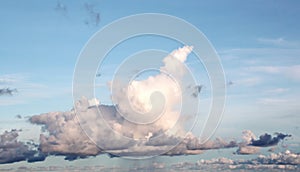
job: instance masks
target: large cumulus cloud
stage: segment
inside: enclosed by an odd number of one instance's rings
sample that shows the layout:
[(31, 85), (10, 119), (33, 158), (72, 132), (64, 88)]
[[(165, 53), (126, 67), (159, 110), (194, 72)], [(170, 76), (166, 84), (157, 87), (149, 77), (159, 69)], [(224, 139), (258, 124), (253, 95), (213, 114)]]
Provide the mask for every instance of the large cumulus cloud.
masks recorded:
[[(30, 122), (34, 124), (43, 125), (45, 130), (49, 133), (41, 134), (40, 141), (40, 148), (42, 152), (53, 154), (58, 154), (70, 156), (66, 159), (75, 159), (77, 154), (80, 157), (97, 155), (101, 153), (106, 152), (119, 156), (149, 156), (162, 154), (169, 151), (184, 139), (185, 132), (182, 126), (176, 124), (179, 123), (180, 109), (177, 108), (180, 104), (181, 97), (182, 93), (180, 88), (165, 72), (177, 78), (179, 84), (186, 71), (184, 63), (192, 50), (192, 46), (185, 46), (175, 50), (163, 59), (163, 65), (160, 73), (154, 76), (150, 76), (146, 79), (141, 81), (134, 80), (124, 88), (122, 86), (115, 90), (116, 94), (113, 98), (114, 105), (102, 105), (97, 103), (93, 103), (82, 95), (81, 99), (76, 101), (74, 109), (66, 112), (52, 112), (34, 116), (30, 118)], [(154, 92), (158, 92), (164, 96), (164, 110), (158, 120), (148, 125), (133, 122), (124, 118), (127, 115), (134, 115), (136, 110), (146, 114), (154, 106), (150, 100)], [(128, 104), (128, 99), (130, 99), (130, 107)], [(170, 127), (174, 130), (169, 131)]]
[[(202, 143), (192, 133), (188, 133), (183, 126), (184, 119), (180, 118), (182, 112), (178, 107), (183, 94), (181, 88), (182, 80), (187, 72), (184, 63), (189, 55), (192, 51), (193, 47), (189, 46), (185, 46), (173, 51), (163, 59), (163, 65), (160, 69), (160, 73), (142, 80), (134, 80), (127, 85), (118, 87), (111, 86), (116, 95), (111, 97), (115, 105), (106, 105), (100, 104), (95, 99), (89, 100), (82, 95), (81, 99), (76, 101), (73, 109), (65, 112), (53, 112), (32, 116), (29, 121), (34, 124), (42, 125), (46, 132), (40, 135), (40, 150), (44, 153), (55, 155), (65, 155), (67, 160), (73, 160), (77, 158), (84, 158), (88, 156), (95, 156), (103, 153), (107, 153), (111, 156), (135, 156), (174, 155), (197, 154), (201, 153), (206, 150), (213, 149), (240, 147), (237, 153), (244, 154), (249, 154), (255, 152), (253, 148), (246, 146), (255, 146), (259, 143), (267, 141), (268, 138), (261, 138), (256, 140), (255, 135), (250, 131), (245, 131), (243, 136), (245, 140), (242, 144), (234, 140), (226, 141), (220, 138)], [(127, 119), (128, 116), (133, 115), (137, 111), (147, 114), (154, 107), (151, 97), (155, 92), (163, 93), (165, 106), (164, 110), (157, 120), (150, 124), (136, 123)], [(285, 136), (280, 135), (275, 138), (271, 138), (271, 142), (265, 144), (277, 144), (279, 140)], [(176, 84), (165, 72), (176, 78)], [(138, 113), (136, 117), (143, 116)], [(189, 95), (193, 101), (195, 98)], [(130, 104), (127, 103), (130, 99)]]

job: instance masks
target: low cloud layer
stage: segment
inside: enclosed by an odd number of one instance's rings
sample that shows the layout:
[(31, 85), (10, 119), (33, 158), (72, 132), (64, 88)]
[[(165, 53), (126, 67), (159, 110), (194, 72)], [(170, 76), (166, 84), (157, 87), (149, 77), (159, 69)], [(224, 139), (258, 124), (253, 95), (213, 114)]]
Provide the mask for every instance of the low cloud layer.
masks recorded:
[(152, 171), (167, 172), (172, 171), (176, 172), (189, 171), (276, 171), (280, 172), (285, 171), (299, 171), (300, 163), (300, 153), (294, 153), (288, 150), (287, 151), (275, 154), (273, 153), (267, 156), (263, 155), (259, 155), (255, 158), (247, 160), (241, 159), (232, 159), (224, 157), (215, 158), (211, 159), (200, 159), (196, 161), (178, 162), (177, 163), (163, 162), (155, 160), (151, 163), (148, 162), (144, 163), (137, 163), (129, 160), (127, 166), (124, 166), (124, 164), (118, 165), (120, 166), (114, 165), (113, 167), (100, 165), (78, 166), (53, 166), (34, 166), (5, 169), (5, 171), (54, 171), (87, 171), (91, 172), (102, 171), (121, 171), (125, 172), (140, 171)]
[[(97, 135), (102, 136), (95, 142), (101, 142), (100, 146), (95, 144), (91, 139), (87, 137), (80, 126), (76, 121), (74, 111), (70, 111), (66, 112), (54, 112), (37, 115), (31, 117), (30, 122), (34, 124), (42, 125), (44, 130), (46, 131), (46, 134), (41, 134), (39, 148), (43, 153), (53, 155), (65, 155), (67, 160), (74, 160), (78, 158), (84, 158), (88, 156), (93, 156), (108, 152), (110, 156), (114, 157), (117, 156), (149, 156), (159, 154), (171, 156), (178, 155), (199, 154), (206, 150), (213, 149), (236, 147), (237, 143), (234, 141), (226, 141), (219, 138), (200, 144), (200, 140), (191, 133), (190, 133), (185, 137), (180, 137), (166, 134), (162, 130), (152, 133), (148, 138), (137, 140), (131, 139), (127, 142), (123, 141), (123, 142), (118, 141), (118, 138), (111, 138), (108, 136), (112, 135), (113, 130), (98, 130), (98, 132), (104, 132)], [(114, 106), (98, 105), (100, 106), (95, 106), (89, 107), (88, 112), (92, 112), (98, 110), (107, 113), (103, 114), (107, 121), (117, 128), (121, 127), (122, 134), (126, 133), (131, 136), (130, 132), (133, 132), (132, 128), (138, 128), (138, 126), (132, 125), (125, 127), (122, 125), (127, 121), (119, 117), (119, 120), (113, 120), (117, 112)]]
[(274, 154), (276, 153), (270, 153), (272, 154), (266, 156), (264, 155), (259, 155), (257, 158), (248, 160), (239, 159), (235, 160), (230, 159), (226, 158), (220, 158), (209, 160), (200, 160), (195, 166), (202, 167), (209, 164), (211, 169), (217, 169), (221, 167), (222, 167), (223, 170), (241, 170), (245, 169), (252, 170), (285, 170), (297, 170), (299, 165), (300, 165), (300, 154), (298, 153), (292, 153), (292, 152), (288, 150), (284, 151), (286, 152)]
[[(34, 124), (42, 125), (46, 133), (40, 135), (40, 143), (39, 147), (42, 153), (52, 155), (64, 155), (66, 160), (74, 160), (78, 158), (84, 158), (101, 154), (107, 154), (111, 157), (117, 157), (121, 156), (130, 157), (139, 157), (157, 155), (171, 156), (182, 155), (200, 154), (208, 150), (238, 147), (237, 154), (252, 154), (259, 153), (260, 147), (252, 144), (265, 139), (256, 139), (255, 135), (249, 130), (243, 132), (243, 137), (244, 141), (238, 142), (235, 140), (226, 140), (219, 138), (214, 139), (201, 144), (200, 140), (191, 133), (189, 133), (184, 137), (179, 137), (175, 135), (166, 134), (161, 130), (152, 133), (143, 139), (134, 140), (134, 139), (123, 140), (119, 138), (116, 138), (113, 132), (118, 131), (122, 134), (127, 134), (128, 137), (132, 137), (134, 130), (138, 129), (138, 126), (132, 124), (130, 125), (126, 124), (126, 120), (120, 116), (114, 106), (102, 105), (93, 105), (85, 109), (90, 118), (97, 121), (96, 116), (98, 110), (102, 112), (103, 118), (107, 121), (110, 126), (115, 127), (115, 130), (97, 130), (97, 136), (99, 136), (97, 140), (91, 140), (84, 132), (76, 120), (75, 114), (74, 110), (63, 112), (53, 112), (32, 116), (29, 121)], [(270, 140), (284, 139), (282, 134), (278, 133), (279, 134)], [(262, 145), (265, 147), (274, 145), (275, 141), (271, 141), (272, 144)], [(84, 102), (80, 104), (88, 104), (88, 101)], [(264, 134), (259, 138), (263, 138)], [(90, 116), (94, 114), (93, 118)], [(279, 140), (275, 142), (278, 144)], [(290, 135), (285, 135), (286, 137)]]
[[(220, 149), (239, 147), (237, 151), (238, 154), (250, 154), (259, 153), (259, 147), (255, 146), (245, 145), (245, 142), (237, 142), (234, 140), (225, 140), (218, 138), (208, 141), (201, 145), (198, 138), (191, 133), (188, 133), (186, 137), (182, 138), (172, 136), (161, 133), (161, 137), (158, 139), (151, 139), (151, 137), (142, 141), (133, 141), (125, 145), (112, 142), (112, 144), (110, 139), (102, 138), (98, 138), (107, 144), (110, 144), (110, 150), (104, 150), (99, 147), (86, 136), (76, 121), (73, 115), (69, 112), (52, 112), (31, 117), (30, 120), (32, 123), (42, 125), (46, 132), (40, 135), (40, 145), (29, 142), (22, 142), (17, 140), (18, 134), (21, 131), (13, 130), (9, 132), (5, 132), (1, 135), (0, 146), (0, 163), (11, 163), (21, 161), (33, 162), (45, 160), (47, 156), (51, 155), (60, 156), (65, 156), (65, 160), (72, 161), (81, 158), (85, 158), (102, 154), (106, 154), (112, 157), (126, 156), (129, 157), (141, 157), (154, 155), (162, 150), (169, 150), (160, 155), (163, 156), (191, 155), (200, 154), (206, 151)], [(287, 163), (299, 163), (297, 159), (286, 158), (286, 155), (278, 156), (277, 155), (278, 161), (283, 161)], [(261, 156), (264, 159), (269, 158)], [(180, 143), (176, 145), (179, 141)]]

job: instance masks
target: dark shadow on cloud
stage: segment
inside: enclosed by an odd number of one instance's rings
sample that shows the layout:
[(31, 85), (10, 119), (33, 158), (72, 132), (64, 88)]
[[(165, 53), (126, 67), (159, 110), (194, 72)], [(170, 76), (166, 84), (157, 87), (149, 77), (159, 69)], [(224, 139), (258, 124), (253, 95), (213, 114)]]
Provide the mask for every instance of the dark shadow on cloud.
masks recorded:
[(67, 156), (66, 154), (64, 160), (73, 161), (79, 159), (83, 159), (89, 157), (85, 155), (72, 154), (68, 154)]
[[(148, 140), (145, 144), (147, 146), (162, 146), (171, 145), (175, 145), (180, 142), (179, 138), (172, 136), (168, 136), (162, 131), (159, 132)], [(158, 136), (156, 138), (156, 135), (160, 135)]]
[(265, 147), (277, 145), (280, 141), (285, 139), (287, 137), (291, 137), (291, 135), (287, 134), (280, 133), (276, 133), (276, 135), (277, 136), (273, 137), (269, 134), (265, 133), (265, 134), (260, 136), (259, 139), (256, 140), (252, 139), (250, 144), (248, 144), (252, 146)]
[(35, 144), (28, 143), (22, 142), (17, 140), (18, 136), (18, 132), (20, 132), (20, 130), (16, 130), (14, 129), (10, 131), (5, 131), (4, 133), (0, 135), (0, 164), (12, 163), (21, 161), (25, 161), (32, 162), (41, 161), (45, 160), (46, 156), (42, 153), (39, 152), (38, 149)]
[(27, 162), (32, 163), (36, 162), (43, 161), (46, 159), (47, 156), (48, 155), (41, 152), (40, 152), (35, 156), (28, 157)]

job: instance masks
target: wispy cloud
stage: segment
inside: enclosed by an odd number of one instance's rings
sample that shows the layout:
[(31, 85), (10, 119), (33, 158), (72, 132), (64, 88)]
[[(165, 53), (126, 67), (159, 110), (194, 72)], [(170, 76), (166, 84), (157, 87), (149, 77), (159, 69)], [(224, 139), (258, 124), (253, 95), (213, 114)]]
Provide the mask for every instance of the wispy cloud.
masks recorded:
[(257, 38), (257, 41), (262, 44), (269, 45), (277, 46), (286, 47), (294, 48), (300, 45), (300, 43), (299, 43), (295, 41), (289, 41), (282, 37), (278, 37), (280, 38)]
[(239, 85), (248, 86), (252, 86), (257, 85), (261, 83), (263, 81), (261, 77), (249, 77), (251, 78), (246, 78), (238, 80), (237, 79), (234, 83)]
[(9, 105), (23, 104), (30, 101), (39, 99), (48, 98), (67, 93), (70, 93), (71, 89), (71, 87), (67, 88), (60, 87), (58, 88), (54, 88), (50, 82), (50, 84), (40, 83), (33, 81), (33, 76), (29, 74), (23, 74), (17, 73), (19, 74), (12, 74), (0, 75), (0, 95), (15, 95), (13, 96), (2, 96), (0, 100), (0, 105), (4, 106)]
[(281, 98), (260, 98), (258, 101), (259, 104), (270, 105), (282, 105), (284, 103), (288, 103), (289, 101), (289, 100)]
[(271, 48), (267, 47), (262, 47), (264, 48), (237, 48), (221, 50), (219, 52), (220, 56), (225, 64), (225, 69), (227, 62), (229, 66), (236, 65), (237, 65), (237, 67), (243, 66), (256, 65), (268, 65), (272, 64), (281, 65), (295, 65), (295, 62), (298, 62), (299, 57), (300, 53), (300, 49), (298, 48), (291, 48), (275, 47)]
[(15, 84), (21, 82), (25, 79), (26, 76), (22, 74), (6, 74), (4, 75), (0, 75), (0, 85), (10, 85)]
[(280, 74), (285, 76), (291, 79), (298, 81), (300, 81), (300, 65), (292, 65), (288, 66), (254, 66), (246, 68), (250, 71), (255, 72), (260, 72), (270, 74)]

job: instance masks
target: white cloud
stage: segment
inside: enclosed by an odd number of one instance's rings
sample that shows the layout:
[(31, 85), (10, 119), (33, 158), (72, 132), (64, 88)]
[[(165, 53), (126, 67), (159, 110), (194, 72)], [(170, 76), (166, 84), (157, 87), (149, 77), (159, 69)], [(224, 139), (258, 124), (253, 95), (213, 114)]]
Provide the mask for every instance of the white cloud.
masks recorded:
[(288, 103), (289, 101), (290, 100), (279, 98), (260, 98), (258, 101), (259, 104), (270, 105), (282, 105), (284, 103)]
[(257, 40), (262, 43), (264, 43), (277, 44), (275, 45), (281, 44), (286, 41), (283, 39), (285, 38), (278, 38), (274, 39), (266, 38), (258, 38)]
[(264, 91), (268, 94), (277, 94), (275, 95), (285, 93), (289, 91), (289, 89), (287, 88), (274, 88), (276, 89), (271, 89)]
[(129, 119), (140, 120), (133, 122), (150, 121), (147, 117), (155, 116), (159, 117), (153, 124), (156, 131), (148, 130), (149, 129), (142, 130), (142, 128), (136, 131), (134, 136), (136, 139), (143, 138), (148, 135), (149, 132), (154, 133), (160, 130), (166, 131), (174, 126), (177, 122), (179, 118), (181, 109), (176, 108), (181, 106), (181, 102), (183, 93), (181, 89), (182, 87), (181, 81), (186, 72), (184, 63), (194, 47), (189, 46), (185, 46), (171, 52), (170, 54), (163, 59), (164, 66), (161, 67), (158, 75), (151, 76), (144, 80), (139, 81), (134, 79), (131, 83), (120, 84), (116, 81), (112, 82), (113, 98), (113, 102), (118, 105), (118, 109), (125, 118)]
[[(84, 97), (80, 100), (76, 102), (75, 109), (67, 112), (52, 112), (34, 116), (30, 119), (32, 123), (44, 125), (49, 132), (50, 136), (41, 135), (41, 150), (44, 152), (67, 154), (86, 155), (96, 155), (105, 150), (123, 155), (139, 155), (146, 154), (151, 157), (151, 152), (155, 154), (162, 154), (171, 149), (184, 138), (185, 131), (181, 125), (184, 121), (179, 118), (181, 112), (179, 108), (181, 103), (182, 95), (180, 84), (182, 78), (186, 71), (184, 63), (188, 55), (192, 51), (192, 47), (185, 46), (172, 52), (162, 60), (165, 65), (160, 68), (161, 72), (144, 80), (133, 80), (128, 86), (116, 85), (112, 84), (112, 88), (117, 95), (112, 97), (116, 106), (112, 106), (98, 105), (99, 102), (94, 100), (88, 100)], [(142, 113), (147, 113), (155, 107), (153, 103), (165, 105), (164, 110), (160, 116), (149, 124), (141, 124), (124, 119), (137, 113), (137, 118), (141, 118), (149, 116)], [(164, 102), (159, 99), (151, 100), (154, 92), (158, 92), (163, 95)], [(80, 123), (80, 127), (73, 121), (75, 114)], [(167, 140), (160, 146), (156, 145), (163, 140), (162, 136)], [(179, 152), (185, 153), (187, 149), (185, 145)], [(171, 77), (165, 74), (166, 72), (176, 78), (176, 83)], [(82, 136), (83, 130), (90, 137)], [(158, 143), (153, 145), (150, 143)], [(103, 118), (99, 117), (101, 114)], [(141, 114), (135, 112), (141, 112)]]

